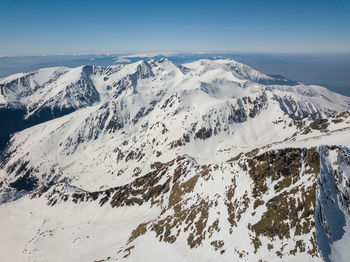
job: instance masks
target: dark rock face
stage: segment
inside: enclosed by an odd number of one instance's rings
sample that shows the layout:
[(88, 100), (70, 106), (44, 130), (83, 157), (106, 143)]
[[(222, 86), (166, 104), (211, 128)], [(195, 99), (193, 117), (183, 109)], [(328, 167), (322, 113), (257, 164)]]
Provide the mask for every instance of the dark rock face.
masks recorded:
[(11, 183), (10, 182), (10, 187), (11, 187), (19, 191), (23, 190), (27, 191), (31, 191), (37, 188), (38, 184), (38, 179), (34, 177), (31, 177), (29, 173), (26, 173), (26, 175), (20, 177), (15, 181)]
[(22, 109), (0, 108), (0, 123), (1, 121), (0, 130), (0, 152), (5, 148), (10, 138), (10, 135), (13, 133), (24, 129), (26, 125), (24, 123), (24, 116), (27, 110), (23, 109)]
[(210, 128), (207, 129), (204, 127), (200, 129), (196, 132), (196, 135), (195, 133), (196, 138), (204, 140), (211, 137), (212, 135), (212, 129)]
[(286, 85), (293, 86), (298, 84), (298, 82), (296, 81), (291, 80), (284, 77), (280, 75), (268, 75), (274, 79), (269, 80), (261, 79), (260, 78), (257, 82), (260, 84), (267, 85)]
[(23, 109), (2, 108), (0, 108), (0, 118), (1, 122), (0, 129), (0, 137), (2, 137), (10, 134), (21, 129), (22, 124), (23, 126), (24, 116), (27, 110)]
[(10, 139), (11, 134), (21, 131), (25, 129), (41, 123), (69, 114), (77, 109), (71, 108), (56, 108), (58, 107), (51, 108), (45, 107), (42, 108), (34, 114), (27, 118), (25, 118), (26, 113), (27, 113), (26, 109), (2, 108), (0, 108), (0, 120), (1, 124), (0, 129), (0, 152), (5, 148), (8, 143)]

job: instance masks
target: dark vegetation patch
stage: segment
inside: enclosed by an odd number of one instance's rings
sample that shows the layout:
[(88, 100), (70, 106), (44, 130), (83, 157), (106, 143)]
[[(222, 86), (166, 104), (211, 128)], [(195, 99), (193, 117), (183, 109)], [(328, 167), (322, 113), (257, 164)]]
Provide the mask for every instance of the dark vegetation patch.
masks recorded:
[(210, 244), (214, 247), (215, 251), (217, 251), (221, 249), (222, 249), (222, 248), (224, 245), (224, 241), (222, 240), (214, 240), (216, 241), (212, 241)]
[[(232, 227), (236, 227), (241, 218), (241, 215), (245, 212), (248, 207), (250, 201), (247, 190), (241, 198), (234, 198), (235, 194), (236, 186), (237, 188), (235, 177), (232, 180), (232, 185), (229, 186), (227, 191), (226, 192), (226, 196), (225, 205), (227, 206), (228, 218), (227, 218)], [(232, 232), (232, 229), (229, 231)]]
[(343, 122), (343, 119), (333, 119), (332, 122), (336, 124), (339, 123)]
[[(260, 235), (266, 236), (272, 240), (276, 238), (282, 239), (291, 238), (309, 233), (316, 228), (314, 220), (315, 212), (316, 190), (316, 178), (320, 170), (320, 160), (319, 155), (314, 147), (308, 150), (298, 149), (288, 149), (268, 152), (248, 160), (249, 169), (249, 173), (254, 183), (252, 193), (255, 199), (254, 208), (263, 203), (261, 197), (267, 193), (268, 189), (266, 182), (268, 179), (275, 184), (274, 189), (274, 196), (265, 203), (267, 210), (256, 224), (250, 226), (250, 228), (256, 235), (252, 240), (255, 251), (261, 246)], [(311, 185), (307, 187), (303, 185), (296, 184), (302, 175), (308, 175), (312, 180)], [(305, 244), (297, 240), (295, 249), (290, 250), (290, 254), (294, 254), (298, 251), (305, 252)], [(313, 248), (306, 251), (313, 256), (318, 256), (318, 250)], [(283, 256), (283, 250), (278, 250), (276, 254), (279, 256)], [(303, 164), (306, 170), (301, 174)], [(316, 239), (311, 239), (310, 242), (314, 243)], [(292, 235), (291, 229), (294, 229), (294, 236)]]
[[(178, 165), (171, 177), (171, 183), (172, 185), (169, 193), (168, 204), (162, 205), (161, 217), (154, 220), (146, 226), (146, 224), (142, 224), (133, 231), (130, 239), (133, 240), (144, 233), (146, 229), (155, 232), (157, 238), (161, 241), (172, 243), (176, 241), (180, 233), (187, 232), (187, 244), (192, 248), (200, 246), (203, 240), (212, 236), (215, 231), (220, 231), (218, 218), (212, 224), (208, 224), (209, 209), (215, 204), (213, 200), (207, 200), (199, 198), (199, 196), (195, 196), (195, 203), (189, 205), (189, 201), (194, 201), (191, 193), (192, 193), (199, 179), (207, 180), (210, 178), (209, 171), (209, 166), (202, 166), (196, 169), (196, 173), (187, 178), (190, 169), (188, 169), (188, 160), (183, 164)], [(172, 210), (169, 215), (165, 215), (168, 210)], [(224, 253), (225, 251), (221, 249), (220, 253)]]
[(254, 182), (253, 189), (252, 193), (254, 198), (260, 197), (266, 193), (268, 189), (266, 182), (267, 178), (269, 178), (273, 181), (281, 180), (275, 185), (275, 190), (278, 192), (294, 183), (299, 179), (299, 175), (301, 167), (301, 149), (284, 149), (276, 151), (271, 151), (247, 160), (249, 168), (249, 173), (251, 178)]
[(323, 132), (327, 131), (327, 128), (329, 124), (327, 119), (317, 119), (310, 124), (310, 128), (317, 130), (323, 131)]
[(147, 227), (148, 223), (143, 223), (141, 224), (137, 227), (137, 228), (133, 230), (129, 239), (128, 242), (129, 243), (131, 242), (140, 236), (145, 234), (147, 231)]

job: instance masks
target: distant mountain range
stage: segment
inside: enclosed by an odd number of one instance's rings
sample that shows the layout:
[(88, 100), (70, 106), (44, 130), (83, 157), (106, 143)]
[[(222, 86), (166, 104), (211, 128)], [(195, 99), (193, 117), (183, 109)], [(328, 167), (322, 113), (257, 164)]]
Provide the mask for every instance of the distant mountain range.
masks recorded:
[(76, 67), (84, 65), (101, 66), (106, 66), (114, 64), (119, 64), (132, 63), (144, 59), (154, 59), (158, 60), (165, 57), (174, 63), (179, 65), (196, 61), (200, 59), (232, 59), (246, 64), (267, 74), (279, 74), (291, 79), (297, 80), (307, 84), (316, 84), (324, 86), (335, 92), (350, 96), (350, 54), (262, 54), (198, 53), (154, 53), (152, 54), (144, 54), (124, 55), (120, 54), (80, 55), (59, 55), (35, 56), (0, 57), (0, 77), (4, 77), (13, 74), (23, 72), (30, 72), (41, 68), (62, 66), (71, 67)]

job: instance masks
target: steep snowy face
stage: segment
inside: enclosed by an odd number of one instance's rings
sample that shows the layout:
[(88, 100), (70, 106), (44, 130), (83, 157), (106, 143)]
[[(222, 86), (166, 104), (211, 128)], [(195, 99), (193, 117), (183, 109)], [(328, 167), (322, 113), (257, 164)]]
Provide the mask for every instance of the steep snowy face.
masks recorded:
[[(116, 215), (123, 226), (131, 221), (124, 229), (117, 226), (110, 233), (109, 242), (95, 248), (93, 253), (80, 253), (68, 259), (72, 261), (83, 257), (88, 260), (123, 259), (137, 260), (144, 254), (149, 247), (154, 244), (174, 254), (175, 261), (187, 260), (226, 259), (233, 257), (247, 261), (263, 259), (270, 261), (322, 261), (343, 256), (344, 235), (347, 216), (350, 134), (350, 98), (339, 95), (319, 86), (308, 86), (281, 77), (268, 76), (233, 60), (202, 60), (178, 66), (165, 59), (121, 65), (69, 68), (49, 68), (0, 79), (0, 116), (5, 124), (0, 129), (0, 138), (12, 135), (0, 156), (0, 219), (7, 212), (17, 212), (11, 208), (29, 206), (26, 210), (35, 216), (32, 221), (37, 233), (28, 228), (23, 233), (23, 239), (30, 238), (20, 256), (32, 261), (50, 257), (51, 249), (45, 244), (51, 234), (55, 236), (52, 243), (66, 239), (70, 229), (77, 235), (72, 241), (82, 243), (88, 251), (108, 233), (104, 228), (112, 227)], [(86, 216), (96, 212), (100, 215), (108, 213), (107, 218), (94, 217), (79, 231), (72, 224), (86, 224)], [(93, 236), (85, 232), (93, 230), (101, 219), (101, 232)], [(66, 207), (68, 213), (61, 218), (54, 218)], [(335, 225), (331, 220), (335, 211), (340, 219)], [(36, 205), (45, 207), (44, 213), (36, 209)], [(126, 221), (120, 218), (126, 212)], [(242, 236), (238, 244), (237, 235)]]
[(96, 90), (89, 76), (93, 73), (93, 68), (89, 66), (84, 66), (72, 69), (64, 68), (51, 68), (43, 69), (30, 73), (11, 76), (0, 80), (1, 96), (1, 102), (0, 106), (10, 108), (14, 108), (18, 107), (27, 109), (27, 117), (46, 107), (51, 109), (56, 108), (60, 109), (67, 108), (80, 108), (94, 103), (99, 101), (99, 94)]
[(85, 66), (72, 69), (64, 68), (51, 68), (43, 69), (30, 73), (15, 75), (0, 80), (0, 117), (4, 120), (4, 124), (0, 129), (0, 136), (2, 139), (11, 133), (22, 130), (26, 128), (70, 113), (80, 108), (92, 105), (100, 101), (100, 94), (96, 89), (91, 79), (93, 68), (89, 66)]

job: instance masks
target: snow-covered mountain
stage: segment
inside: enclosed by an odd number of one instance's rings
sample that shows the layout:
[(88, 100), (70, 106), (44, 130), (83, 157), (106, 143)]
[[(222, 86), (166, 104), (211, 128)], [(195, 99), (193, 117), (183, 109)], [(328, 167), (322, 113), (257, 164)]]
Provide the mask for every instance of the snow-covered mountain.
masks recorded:
[(342, 261), (350, 256), (346, 246), (350, 240), (349, 216), (350, 186), (350, 98), (332, 92), (320, 86), (309, 86), (277, 76), (268, 76), (233, 60), (202, 60), (178, 66), (165, 59), (104, 67), (98, 66), (86, 66), (75, 68), (48, 68), (28, 73), (18, 74), (0, 79), (0, 118), (4, 124), (0, 128), (0, 135), (3, 146), (0, 157), (0, 231), (0, 242), (6, 251), (2, 252), (8, 261), (113, 261), (117, 260), (146, 261), (226, 261), (232, 259), (247, 261)]

